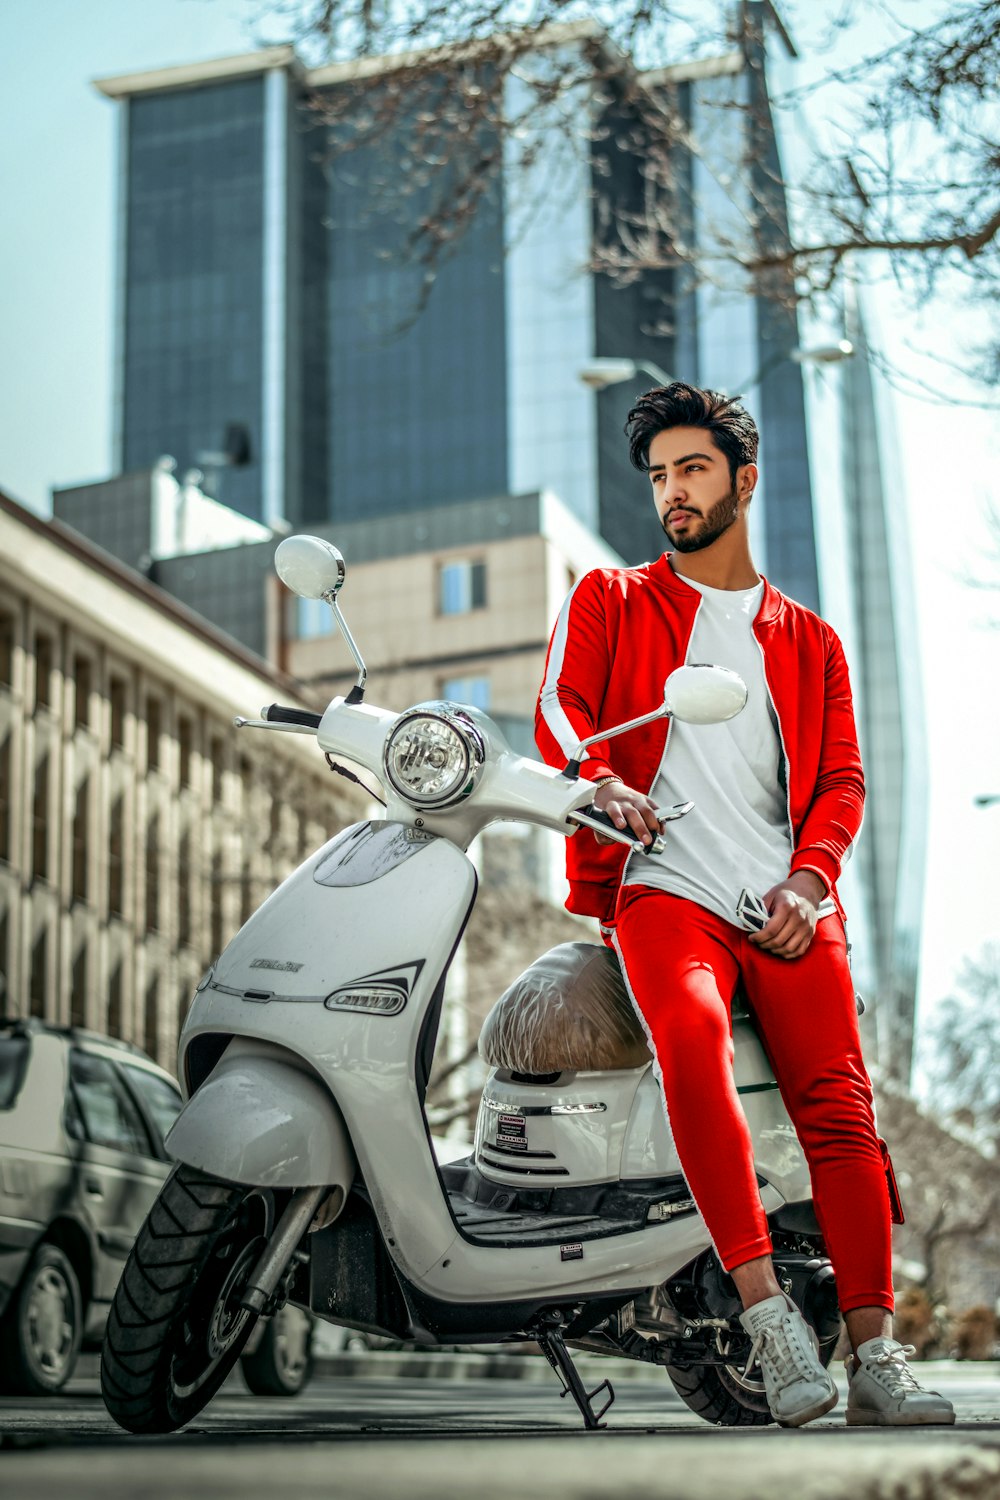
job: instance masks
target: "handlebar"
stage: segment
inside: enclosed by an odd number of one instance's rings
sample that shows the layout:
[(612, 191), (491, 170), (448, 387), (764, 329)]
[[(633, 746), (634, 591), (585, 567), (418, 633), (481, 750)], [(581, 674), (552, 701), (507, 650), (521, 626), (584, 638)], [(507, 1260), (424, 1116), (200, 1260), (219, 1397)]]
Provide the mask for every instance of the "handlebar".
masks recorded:
[(322, 719), (322, 715), (313, 712), (272, 704), (261, 709), (261, 717), (265, 722), (295, 725), (314, 730), (318, 729)]
[(630, 831), (620, 830), (606, 813), (597, 809), (593, 803), (568, 815), (570, 820), (595, 832), (605, 833), (616, 841), (625, 845), (635, 852), (648, 855), (662, 852), (664, 848), (663, 840), (659, 835), (655, 835), (649, 844), (644, 844)]

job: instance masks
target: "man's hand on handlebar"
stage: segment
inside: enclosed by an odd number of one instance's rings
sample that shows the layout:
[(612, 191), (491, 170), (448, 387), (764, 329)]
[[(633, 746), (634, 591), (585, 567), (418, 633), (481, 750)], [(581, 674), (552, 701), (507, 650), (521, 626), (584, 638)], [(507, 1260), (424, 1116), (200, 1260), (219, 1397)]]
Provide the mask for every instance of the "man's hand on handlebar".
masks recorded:
[[(657, 814), (656, 804), (646, 795), (619, 781), (608, 783), (598, 788), (594, 797), (594, 805), (597, 810), (606, 813), (619, 830), (627, 830), (646, 845), (660, 832), (662, 826)], [(616, 842), (611, 837), (595, 832), (594, 836), (599, 844), (606, 845)]]

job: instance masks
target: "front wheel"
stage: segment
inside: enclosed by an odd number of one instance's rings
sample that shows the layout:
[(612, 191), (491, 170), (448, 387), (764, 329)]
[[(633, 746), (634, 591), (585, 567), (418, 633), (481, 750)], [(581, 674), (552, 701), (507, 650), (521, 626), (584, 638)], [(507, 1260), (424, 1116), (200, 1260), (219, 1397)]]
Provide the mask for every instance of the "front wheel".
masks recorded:
[(235, 1364), (257, 1318), (239, 1304), (249, 1278), (264, 1249), (273, 1221), (273, 1197), (264, 1190), (221, 1182), (185, 1165), (179, 1165), (166, 1181), (130, 1253), (111, 1308), (102, 1352), (101, 1384), (107, 1410), (121, 1426), (134, 1433), (170, 1432), (190, 1421), (216, 1393)]

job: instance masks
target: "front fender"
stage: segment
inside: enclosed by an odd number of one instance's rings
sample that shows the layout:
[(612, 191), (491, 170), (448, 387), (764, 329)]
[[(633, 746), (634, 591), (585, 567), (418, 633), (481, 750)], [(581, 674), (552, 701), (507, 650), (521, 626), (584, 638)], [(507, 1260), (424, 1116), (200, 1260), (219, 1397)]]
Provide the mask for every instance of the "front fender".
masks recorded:
[(165, 1139), (171, 1157), (224, 1180), (255, 1186), (282, 1188), (329, 1185), (341, 1187), (347, 1194), (355, 1175), (355, 1157), (344, 1120), (333, 1096), (313, 1075), (303, 1070), (292, 1054), (264, 1043), (236, 1038), (182, 1110)]

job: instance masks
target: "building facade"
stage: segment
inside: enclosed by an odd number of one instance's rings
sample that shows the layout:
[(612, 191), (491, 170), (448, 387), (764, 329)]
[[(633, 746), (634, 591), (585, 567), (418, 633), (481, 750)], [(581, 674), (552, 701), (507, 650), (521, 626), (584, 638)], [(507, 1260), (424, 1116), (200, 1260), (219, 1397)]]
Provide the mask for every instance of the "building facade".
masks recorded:
[(47, 523), (0, 494), (0, 966), (3, 1012), (85, 1027), (136, 1042), (169, 1068), (173, 1063), (177, 1031), (202, 972), (278, 880), (368, 804), (357, 791), (330, 775), (314, 745), (292, 736), (235, 734), (233, 713), (255, 713), (264, 701), (302, 702), (295, 685), (135, 573), (57, 522)]

